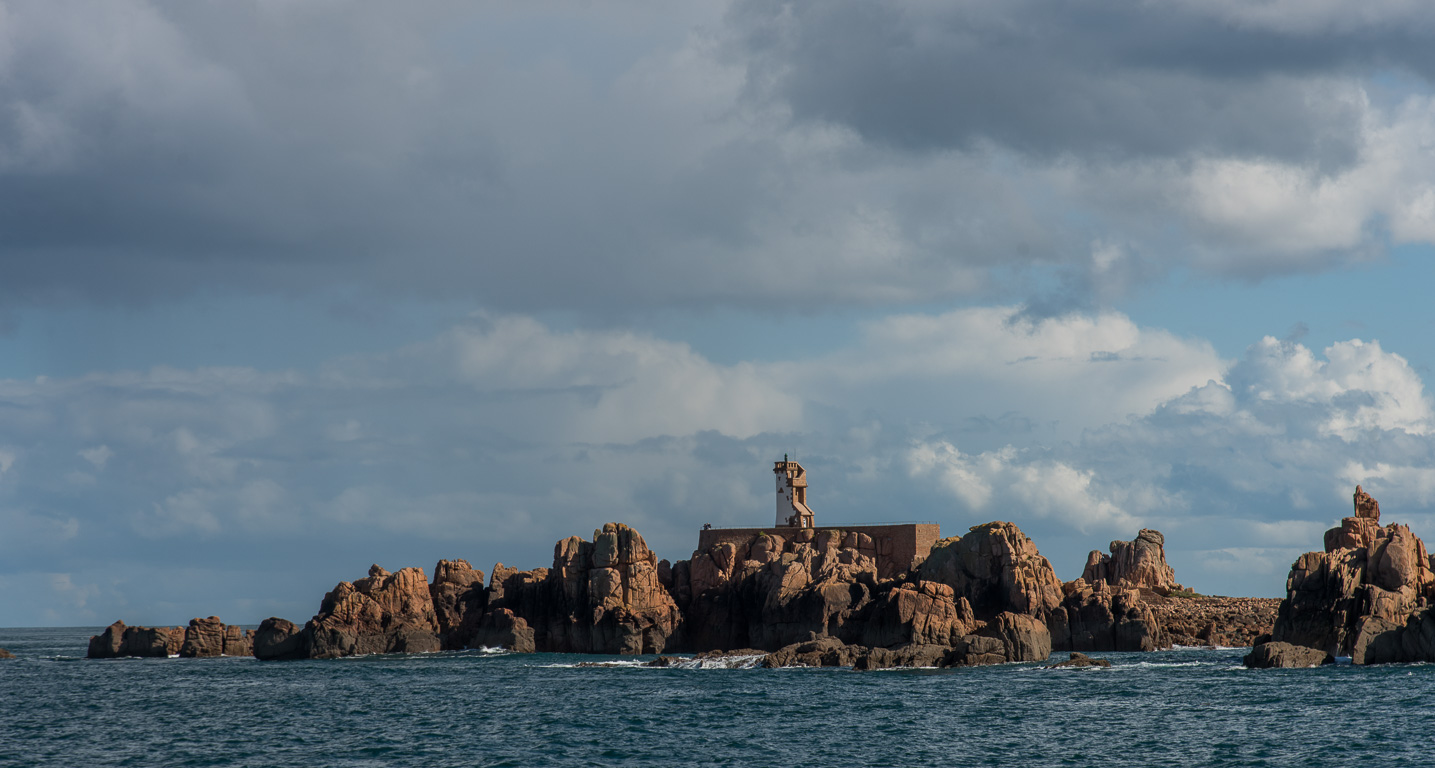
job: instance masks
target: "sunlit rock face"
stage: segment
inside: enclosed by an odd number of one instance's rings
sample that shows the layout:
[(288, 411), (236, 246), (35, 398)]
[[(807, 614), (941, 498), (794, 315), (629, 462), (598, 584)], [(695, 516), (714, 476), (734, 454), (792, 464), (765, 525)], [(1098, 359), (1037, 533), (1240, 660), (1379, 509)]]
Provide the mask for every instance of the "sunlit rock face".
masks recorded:
[(1354, 664), (1412, 661), (1435, 661), (1435, 618), (1430, 615), (1431, 598), (1435, 596), (1435, 574), (1424, 544), (1407, 526), (1393, 523), (1381, 528), (1379, 503), (1357, 485), (1354, 497), (1354, 515), (1343, 519), (1340, 526), (1325, 532), (1325, 551), (1304, 553), (1293, 565), (1287, 582), (1287, 596), (1281, 603), (1271, 640), (1320, 650), (1338, 656), (1350, 656)]

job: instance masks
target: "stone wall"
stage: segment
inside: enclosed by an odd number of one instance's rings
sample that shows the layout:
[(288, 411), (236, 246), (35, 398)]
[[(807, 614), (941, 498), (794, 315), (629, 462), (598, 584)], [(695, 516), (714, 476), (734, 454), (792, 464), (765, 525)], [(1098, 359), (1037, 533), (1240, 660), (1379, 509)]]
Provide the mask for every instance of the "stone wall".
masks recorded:
[[(836, 530), (866, 534), (872, 538), (876, 548), (878, 574), (880, 578), (887, 578), (910, 571), (924, 560), (940, 537), (940, 525), (933, 523), (910, 523), (882, 525), (842, 525), (820, 526), (813, 530)], [(759, 528), (714, 528), (701, 530), (697, 552), (708, 552), (713, 547), (726, 542), (742, 549), (761, 532), (791, 540), (800, 529), (793, 527), (763, 527)]]

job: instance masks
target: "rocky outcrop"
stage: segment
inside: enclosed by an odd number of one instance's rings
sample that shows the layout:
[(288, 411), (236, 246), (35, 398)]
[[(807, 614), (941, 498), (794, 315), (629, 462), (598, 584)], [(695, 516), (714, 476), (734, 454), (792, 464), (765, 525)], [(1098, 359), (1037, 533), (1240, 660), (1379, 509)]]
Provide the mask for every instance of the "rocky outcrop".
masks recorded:
[(1063, 600), (1048, 620), (1056, 649), (1076, 651), (1144, 651), (1176, 645), (1247, 646), (1259, 635), (1272, 631), (1278, 599), (1209, 597), (1197, 595), (1176, 582), (1174, 571), (1165, 559), (1163, 534), (1144, 528), (1133, 541), (1111, 541), (1109, 556), (1092, 550), (1080, 579), (1062, 584)]
[(1107, 668), (1111, 666), (1111, 662), (1106, 659), (1092, 658), (1080, 652), (1071, 652), (1069, 659), (1044, 667), (1048, 669), (1071, 668), (1085, 668), (1094, 667)]
[(930, 581), (918, 581), (914, 583), (900, 583), (882, 592), (865, 612), (859, 635), (861, 644), (872, 647), (894, 647), (907, 644), (951, 646), (964, 636), (973, 633), (985, 624), (977, 620), (967, 598), (955, 598), (954, 590), (948, 585)]
[(1142, 528), (1134, 541), (1112, 541), (1109, 545), (1110, 555), (1105, 555), (1095, 550), (1091, 551), (1081, 578), (1089, 584), (1103, 582), (1114, 587), (1130, 589), (1149, 589), (1163, 595), (1176, 591), (1184, 591), (1183, 587), (1175, 582), (1174, 571), (1166, 562), (1164, 550), (1164, 536), (1158, 531)]
[(867, 649), (860, 646), (848, 646), (839, 639), (832, 637), (822, 637), (799, 643), (791, 644), (766, 655), (759, 665), (765, 668), (803, 667), (837, 667), (854, 665)]
[(1243, 662), (1247, 668), (1308, 668), (1334, 663), (1334, 656), (1321, 650), (1283, 642), (1267, 642), (1255, 646), (1251, 652), (1244, 657)]
[(673, 595), (684, 601), (687, 647), (704, 650), (750, 647), (775, 650), (812, 636), (853, 638), (853, 617), (870, 603), (877, 586), (875, 553), (869, 537), (848, 531), (804, 529), (790, 538), (761, 534), (744, 544), (721, 543), (673, 566)]
[(403, 568), (393, 574), (374, 564), (367, 577), (351, 582), (341, 582), (325, 596), (318, 614), (305, 626), (304, 635), (309, 658), (329, 658), (367, 654), (431, 652), (441, 648), (437, 621), (427, 579), (421, 568)]
[[(1030, 615), (1003, 612), (987, 623), (987, 626), (978, 631), (977, 636), (985, 636), (995, 638), (1001, 642), (1001, 652), (1006, 662), (1032, 661), (1045, 660), (1052, 653), (1052, 642), (1050, 633), (1045, 623)], [(971, 639), (970, 635), (963, 640)]]
[(429, 585), (421, 568), (407, 568), (391, 573), (374, 564), (367, 577), (351, 582), (341, 582), (324, 597), (318, 614), (301, 629), (288, 620), (274, 617), (265, 620), (251, 638), (253, 655), (262, 660), (280, 660), (310, 658), (332, 658), (365, 654), (431, 652), (441, 649), (439, 630)]
[[(588, 541), (576, 536), (556, 542), (552, 567), (522, 571), (497, 563), (487, 579), (466, 560), (439, 560), (429, 584), (422, 569), (407, 568), (391, 573), (375, 564), (365, 578), (337, 584), (303, 628), (279, 617), (265, 620), (255, 633), (223, 625), (216, 616), (192, 621), (188, 629), (158, 630), (115, 625), (92, 640), (92, 656), (135, 654), (205, 656), (247, 653), (268, 660), (499, 647), (521, 652), (632, 654), (753, 648), (775, 655), (772, 663), (951, 666), (1044, 660), (1054, 648), (1073, 651), (1152, 650), (1174, 641), (1238, 645), (1265, 624), (1197, 602), (1205, 598), (1173, 598), (1179, 586), (1165, 561), (1161, 534), (1143, 529), (1134, 542), (1113, 542), (1111, 556), (1094, 558), (1085, 578), (1063, 585), (1031, 540), (1010, 522), (974, 525), (966, 535), (940, 540), (918, 567), (885, 579), (877, 568), (878, 547), (865, 533), (835, 529), (802, 529), (785, 536), (762, 533), (728, 535), (687, 561), (661, 562), (634, 528), (608, 523)], [(1382, 579), (1400, 579), (1408, 559), (1386, 544), (1374, 573)], [(1389, 627), (1367, 623), (1369, 655), (1390, 654)], [(1404, 541), (1362, 518), (1347, 536), (1378, 541)], [(1168, 600), (1156, 588), (1173, 590)]]
[(1310, 648), (1336, 656), (1349, 656), (1355, 665), (1407, 661), (1435, 661), (1435, 619), (1429, 612), (1435, 593), (1435, 573), (1423, 542), (1405, 526), (1393, 523), (1381, 528), (1379, 503), (1358, 485), (1353, 498), (1354, 515), (1343, 519), (1340, 526), (1325, 532), (1325, 551), (1304, 553), (1293, 565), (1287, 581), (1287, 597), (1281, 602), (1271, 639)]
[(487, 606), (488, 592), (484, 586), (484, 573), (474, 568), (465, 559), (452, 560), (440, 560), (435, 567), (433, 582), (429, 589), (442, 646), (446, 649), (460, 649), (470, 647)]
[(1010, 522), (993, 522), (972, 527), (967, 535), (940, 540), (918, 569), (918, 578), (942, 583), (952, 587), (956, 595), (966, 599), (979, 617), (1006, 611), (1044, 618), (1062, 601), (1061, 583), (1046, 558), (1040, 555), (1034, 543)]
[(87, 658), (98, 659), (124, 657), (165, 657), (178, 655), (184, 642), (185, 627), (159, 627), (127, 626), (121, 621), (117, 621), (100, 634), (89, 639)]
[(308, 650), (302, 628), (285, 619), (271, 617), (261, 623), (253, 638), (252, 645), (254, 656), (261, 660), (290, 660), (307, 658)]
[(853, 661), (853, 670), (861, 671), (896, 668), (940, 668), (954, 666), (956, 653), (954, 646), (944, 645), (914, 644), (891, 649), (879, 647), (870, 648)]
[(127, 627), (124, 622), (118, 620), (109, 626), (99, 635), (90, 637), (88, 645), (87, 658), (95, 659), (116, 658), (123, 644), (123, 636)]
[(225, 625), (216, 615), (204, 619), (194, 618), (184, 632), (184, 639), (177, 654), (183, 658), (232, 656), (253, 656), (253, 631), (235, 626)]
[(1059, 581), (1027, 537), (1009, 522), (974, 526), (966, 536), (942, 541), (917, 572), (892, 580), (879, 580), (874, 557), (862, 535), (836, 530), (800, 531), (789, 540), (765, 534), (743, 543), (724, 542), (673, 565), (671, 590), (685, 610), (688, 647), (698, 650), (752, 647), (771, 651), (768, 666), (859, 664), (865, 667), (908, 666), (944, 666), (1044, 659), (1052, 647), (1045, 616), (1058, 604)]
[(671, 646), (681, 623), (681, 614), (668, 589), (659, 579), (658, 560), (637, 531), (620, 523), (610, 523), (595, 532), (591, 542), (575, 536), (556, 543), (553, 568), (522, 573), (496, 565), (488, 597), (491, 612), (507, 609), (512, 617), (496, 613), (482, 625), (487, 639), (512, 637), (514, 644), (525, 645), (526, 630), (532, 630), (532, 646), (538, 650), (556, 652), (632, 654), (657, 653)]
[(12, 659), (17, 658), (11, 652), (4, 648), (0, 648), (0, 659)]
[(516, 652), (529, 653), (535, 652), (536, 648), (534, 631), (523, 618), (518, 617), (509, 609), (501, 608), (484, 614), (469, 639), (467, 647), (480, 648), (500, 648)]
[(913, 643), (891, 648), (846, 644), (836, 637), (815, 637), (803, 642), (791, 644), (766, 655), (759, 665), (768, 668), (793, 667), (829, 667), (850, 666), (857, 670), (883, 669), (897, 667), (956, 667), (1045, 660), (1050, 654), (1049, 635), (1041, 622), (1027, 615), (1003, 613), (983, 625), (979, 634), (964, 635), (949, 643)]
[(1059, 650), (1080, 651), (1151, 651), (1167, 645), (1162, 635), (1160, 624), (1150, 606), (1146, 604), (1140, 590), (1110, 587), (1104, 580), (1089, 584), (1082, 578), (1062, 586), (1067, 595), (1048, 620), (1055, 648)]
[(1364, 491), (1361, 485), (1357, 485), (1353, 496), (1354, 516), (1358, 519), (1369, 519), (1378, 525), (1380, 517), (1379, 503), (1368, 493)]

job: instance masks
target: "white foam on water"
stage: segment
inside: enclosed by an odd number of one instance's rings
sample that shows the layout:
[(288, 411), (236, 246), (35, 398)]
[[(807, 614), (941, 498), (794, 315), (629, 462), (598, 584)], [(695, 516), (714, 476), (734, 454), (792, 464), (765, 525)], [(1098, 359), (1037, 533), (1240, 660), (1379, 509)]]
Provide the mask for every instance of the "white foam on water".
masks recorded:
[(648, 666), (646, 661), (611, 660), (607, 661), (578, 662), (564, 663), (559, 662), (536, 665), (542, 668), (562, 669), (581, 668), (640, 668)]
[(1112, 669), (1157, 668), (1202, 667), (1207, 667), (1214, 666), (1214, 662), (1194, 662), (1162, 662), (1141, 661), (1119, 664), (1113, 664)]
[(757, 668), (764, 657), (763, 653), (750, 655), (715, 657), (698, 659), (694, 658), (676, 661), (667, 667), (673, 669), (750, 669)]

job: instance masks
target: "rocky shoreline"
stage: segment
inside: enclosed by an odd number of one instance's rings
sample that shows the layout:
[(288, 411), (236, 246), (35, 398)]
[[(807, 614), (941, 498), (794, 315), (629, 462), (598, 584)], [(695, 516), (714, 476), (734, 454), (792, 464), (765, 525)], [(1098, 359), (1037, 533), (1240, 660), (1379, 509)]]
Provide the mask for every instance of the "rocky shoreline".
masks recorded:
[(611, 654), (762, 654), (762, 666), (943, 667), (1046, 660), (1053, 652), (1146, 651), (1180, 645), (1245, 645), (1272, 630), (1278, 600), (1195, 596), (1176, 582), (1159, 532), (1143, 529), (1133, 541), (1112, 541), (1109, 553), (1092, 552), (1081, 577), (1063, 584), (1029, 538), (1009, 521), (973, 526), (967, 534), (940, 540), (914, 568), (879, 580), (876, 545), (866, 534), (838, 529), (797, 529), (788, 537), (759, 532), (743, 542), (724, 542), (676, 563), (658, 559), (637, 531), (620, 523), (608, 523), (588, 540), (573, 536), (555, 544), (553, 567), (521, 571), (497, 563), (488, 577), (464, 560), (440, 560), (430, 583), (420, 567), (390, 572), (375, 564), (364, 579), (341, 582), (322, 599), (318, 613), (303, 625), (272, 616), (253, 631), (225, 625), (216, 617), (192, 620), (188, 627), (150, 628), (115, 623), (90, 641), (89, 657), (252, 655), (263, 660), (320, 659), (357, 655), (501, 647), (512, 651)]

